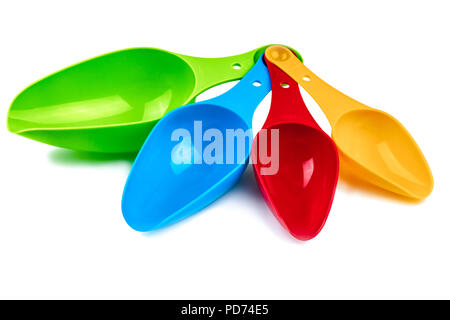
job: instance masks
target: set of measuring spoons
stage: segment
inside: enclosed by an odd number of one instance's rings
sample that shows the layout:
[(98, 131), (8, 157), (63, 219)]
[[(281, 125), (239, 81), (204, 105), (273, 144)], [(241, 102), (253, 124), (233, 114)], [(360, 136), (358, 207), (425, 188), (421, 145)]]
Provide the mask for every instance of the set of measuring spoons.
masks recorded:
[[(8, 127), (10, 131), (32, 139), (59, 147), (88, 152), (122, 153), (139, 151), (131, 170), (123, 192), (122, 211), (126, 222), (135, 230), (148, 231), (164, 227), (199, 211), (228, 191), (238, 180), (251, 160), (258, 185), (267, 204), (283, 226), (297, 239), (306, 240), (314, 238), (324, 226), (332, 205), (340, 170), (345, 170), (360, 179), (396, 194), (415, 199), (425, 199), (434, 188), (431, 171), (419, 147), (401, 123), (386, 113), (369, 107), (343, 94), (320, 79), (305, 66), (299, 53), (284, 46), (274, 45), (262, 47), (240, 55), (222, 58), (197, 58), (151, 48), (128, 49), (93, 58), (55, 73), (29, 86), (14, 99), (8, 114)], [(332, 137), (321, 130), (309, 112), (301, 96), (298, 85), (302, 86), (323, 110), (332, 127)], [(253, 112), (272, 89), (272, 102), (266, 122), (253, 141), (251, 132)], [(207, 101), (194, 102), (197, 95), (218, 84), (237, 79), (242, 79), (228, 92)], [(242, 145), (228, 144), (231, 131), (233, 140), (243, 136)], [(228, 145), (223, 148), (223, 139)]]

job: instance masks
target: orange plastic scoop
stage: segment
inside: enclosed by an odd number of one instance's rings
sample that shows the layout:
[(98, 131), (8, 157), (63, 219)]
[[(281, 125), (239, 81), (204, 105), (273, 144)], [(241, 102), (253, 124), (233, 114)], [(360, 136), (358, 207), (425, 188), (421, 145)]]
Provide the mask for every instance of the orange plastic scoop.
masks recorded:
[(266, 58), (285, 72), (303, 87), (314, 99), (323, 110), (332, 127), (332, 137), (339, 149), (341, 168), (367, 181), (380, 187), (411, 198), (422, 199), (428, 196), (433, 188), (433, 179), (431, 171), (420, 149), (412, 137), (399, 121), (386, 113), (369, 107), (345, 95), (326, 83), (309, 70), (289, 49), (281, 46), (271, 46), (265, 51)]

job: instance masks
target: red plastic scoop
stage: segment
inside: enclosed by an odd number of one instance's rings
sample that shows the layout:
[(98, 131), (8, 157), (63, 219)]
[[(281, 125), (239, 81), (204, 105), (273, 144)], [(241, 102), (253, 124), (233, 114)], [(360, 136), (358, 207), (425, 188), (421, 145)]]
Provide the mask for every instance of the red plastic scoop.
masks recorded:
[(303, 101), (297, 83), (275, 65), (266, 60), (270, 74), (272, 87), (272, 101), (268, 117), (263, 127), (254, 140), (252, 151), (252, 157), (255, 176), (261, 191), (268, 205), (285, 228), (295, 237), (301, 240), (309, 240), (316, 236), (322, 228), (328, 216), (334, 196), (339, 172), (339, 161), (338, 152), (334, 142), (326, 133), (322, 131), (312, 117)]

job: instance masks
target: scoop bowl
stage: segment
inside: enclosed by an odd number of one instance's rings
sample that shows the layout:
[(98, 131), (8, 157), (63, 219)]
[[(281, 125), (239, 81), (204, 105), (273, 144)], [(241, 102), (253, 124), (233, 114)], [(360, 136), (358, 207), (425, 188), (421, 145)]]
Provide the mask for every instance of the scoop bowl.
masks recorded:
[(421, 199), (426, 198), (431, 192), (433, 188), (433, 178), (425, 158), (414, 140), (409, 133), (398, 120), (383, 112), (375, 109), (353, 110), (344, 114), (338, 119), (333, 129), (332, 136), (339, 148), (342, 161), (343, 170), (350, 172), (359, 177), (364, 177), (369, 182), (393, 192), (410, 198)]
[[(305, 241), (314, 238), (321, 230), (327, 219), (334, 197), (339, 169), (339, 162), (336, 147), (327, 135), (320, 130), (304, 125), (293, 123), (286, 123), (268, 128), (267, 139), (270, 151), (272, 148), (270, 135), (277, 129), (279, 136), (279, 168), (277, 173), (273, 175), (262, 174), (262, 169), (266, 167), (258, 158), (257, 148), (253, 147), (253, 159), (257, 159), (254, 164), (254, 172), (261, 191), (267, 203), (280, 222), (295, 238)], [(259, 133), (255, 139), (254, 145), (259, 144)]]

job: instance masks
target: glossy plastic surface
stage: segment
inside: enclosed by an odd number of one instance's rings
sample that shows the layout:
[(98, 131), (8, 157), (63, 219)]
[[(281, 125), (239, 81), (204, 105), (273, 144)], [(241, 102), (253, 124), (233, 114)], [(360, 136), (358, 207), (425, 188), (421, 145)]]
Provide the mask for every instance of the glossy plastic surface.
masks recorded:
[(173, 109), (192, 102), (198, 94), (211, 87), (225, 82), (242, 78), (251, 68), (267, 46), (243, 54), (224, 58), (196, 58), (153, 48), (133, 48), (106, 54), (80, 63), (60, 71), (41, 80), (28, 87), (15, 98), (8, 113), (8, 127), (10, 131), (35, 140), (56, 146), (75, 150), (114, 153), (138, 152), (149, 132), (161, 117)]
[[(255, 139), (252, 150), (253, 165), (255, 176), (261, 191), (268, 205), (281, 223), (293, 236), (301, 240), (310, 240), (320, 232), (328, 216), (334, 197), (339, 171), (339, 158), (337, 149), (332, 139), (321, 130), (308, 111), (304, 103), (296, 82), (272, 63), (267, 61), (272, 87), (272, 101), (268, 117), (263, 127)], [(264, 174), (264, 168), (273, 167), (275, 163), (269, 163), (260, 157), (265, 157), (266, 153), (262, 146), (266, 141), (268, 145), (267, 150), (271, 150), (272, 161), (276, 161), (274, 155), (278, 149), (278, 171), (274, 174)], [(271, 134), (278, 134), (278, 145), (274, 145)]]
[(359, 178), (385, 189), (411, 198), (422, 199), (427, 197), (433, 189), (433, 177), (427, 162), (420, 149), (412, 137), (399, 121), (386, 113), (369, 107), (349, 97), (327, 84), (308, 69), (289, 49), (279, 46), (272, 46), (266, 50), (266, 58), (276, 65), (299, 83), (315, 100), (322, 109), (329, 120), (332, 128), (332, 136), (339, 149), (341, 157), (341, 168)]
[[(244, 132), (251, 128), (253, 112), (261, 101), (270, 91), (270, 79), (267, 69), (260, 58), (250, 72), (230, 90), (224, 94), (213, 99), (188, 105), (175, 109), (162, 118), (151, 132), (139, 153), (132, 168), (125, 187), (122, 200), (122, 210), (124, 218), (131, 227), (138, 231), (147, 231), (159, 228), (177, 221), (201, 209), (225, 193), (239, 178), (247, 166), (252, 140), (251, 129), (244, 139), (246, 148), (238, 149), (238, 143), (228, 144), (227, 138), (227, 130), (239, 129)], [(223, 141), (224, 148), (217, 148), (214, 153), (211, 150), (211, 142)], [(203, 155), (214, 154), (218, 156), (212, 163)], [(186, 134), (181, 138), (175, 132), (180, 132)], [(217, 163), (221, 158), (222, 164)], [(208, 132), (215, 135), (208, 136)], [(197, 126), (201, 123), (201, 129)]]

